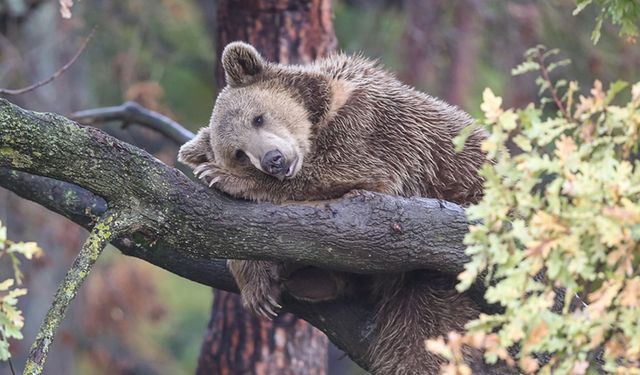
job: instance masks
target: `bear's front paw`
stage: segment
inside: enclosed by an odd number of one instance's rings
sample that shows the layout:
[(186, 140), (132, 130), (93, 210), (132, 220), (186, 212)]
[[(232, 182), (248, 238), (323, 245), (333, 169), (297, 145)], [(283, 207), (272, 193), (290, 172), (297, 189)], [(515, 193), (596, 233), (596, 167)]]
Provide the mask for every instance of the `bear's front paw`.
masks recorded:
[(283, 307), (278, 303), (282, 291), (282, 287), (278, 281), (269, 279), (258, 282), (253, 282), (248, 284), (243, 287), (241, 293), (244, 307), (253, 313), (261, 317), (271, 320), (277, 316), (279, 311)]
[(216, 184), (224, 183), (227, 178), (233, 177), (225, 169), (219, 166), (214, 162), (207, 162), (199, 165), (193, 170), (194, 174), (197, 178), (203, 180), (210, 188)]

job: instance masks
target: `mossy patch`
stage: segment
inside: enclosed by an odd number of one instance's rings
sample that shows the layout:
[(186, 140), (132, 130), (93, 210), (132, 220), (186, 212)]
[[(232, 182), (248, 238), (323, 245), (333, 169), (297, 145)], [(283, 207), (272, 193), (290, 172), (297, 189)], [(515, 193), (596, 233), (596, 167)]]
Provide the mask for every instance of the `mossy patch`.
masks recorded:
[(12, 148), (8, 147), (0, 147), (0, 157), (4, 158), (8, 158), (11, 164), (11, 166), (17, 169), (21, 169), (30, 167), (33, 163), (30, 156), (22, 154)]

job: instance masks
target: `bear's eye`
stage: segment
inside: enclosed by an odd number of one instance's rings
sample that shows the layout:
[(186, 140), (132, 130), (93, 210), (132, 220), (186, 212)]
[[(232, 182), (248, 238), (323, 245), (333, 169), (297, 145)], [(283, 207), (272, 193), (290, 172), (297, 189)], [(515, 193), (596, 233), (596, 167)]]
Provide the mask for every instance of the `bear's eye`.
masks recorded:
[(252, 122), (253, 126), (258, 127), (262, 126), (264, 123), (264, 117), (262, 114), (255, 117), (254, 118)]
[(234, 154), (235, 159), (238, 161), (244, 161), (247, 157), (246, 153), (240, 149), (237, 149)]

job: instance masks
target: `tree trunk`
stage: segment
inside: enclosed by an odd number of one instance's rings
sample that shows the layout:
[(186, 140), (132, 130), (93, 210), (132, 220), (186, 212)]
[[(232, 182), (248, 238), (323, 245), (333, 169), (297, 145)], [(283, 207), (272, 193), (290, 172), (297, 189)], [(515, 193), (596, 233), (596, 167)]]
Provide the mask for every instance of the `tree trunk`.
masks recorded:
[(481, 42), (482, 18), (479, 11), (485, 7), (482, 0), (466, 0), (460, 2), (454, 11), (454, 39), (456, 42), (451, 52), (451, 62), (448, 81), (445, 98), (449, 103), (457, 105), (463, 105), (474, 83)]
[[(441, 8), (445, 5), (437, 1), (426, 0), (404, 0), (404, 4), (406, 16), (405, 29), (402, 38), (402, 53), (403, 69), (397, 74), (402, 81), (419, 88), (434, 90), (438, 89), (438, 76), (434, 59), (437, 54), (439, 35), (442, 22), (440, 18), (443, 12)], [(425, 86), (426, 82), (430, 82), (430, 87)]]
[(242, 308), (238, 294), (218, 290), (215, 293), (211, 319), (208, 325), (197, 370), (197, 375), (216, 374), (306, 374), (311, 375), (326, 374), (327, 358), (327, 337), (308, 323), (289, 313), (281, 314), (271, 322), (262, 320), (248, 313)]
[[(326, 336), (309, 324), (288, 313), (283, 313), (272, 321), (261, 320), (243, 309), (239, 295), (215, 290), (211, 317), (202, 347), (197, 370), (198, 375), (215, 374), (327, 374), (328, 352), (328, 342)], [(296, 63), (309, 62), (334, 50), (336, 42), (332, 21), (331, 0), (223, 0), (218, 2), (217, 17), (217, 56), (221, 56), (224, 46), (230, 42), (240, 40), (251, 43), (269, 60), (284, 63)], [(224, 74), (219, 63), (216, 69), (217, 87), (224, 87)]]

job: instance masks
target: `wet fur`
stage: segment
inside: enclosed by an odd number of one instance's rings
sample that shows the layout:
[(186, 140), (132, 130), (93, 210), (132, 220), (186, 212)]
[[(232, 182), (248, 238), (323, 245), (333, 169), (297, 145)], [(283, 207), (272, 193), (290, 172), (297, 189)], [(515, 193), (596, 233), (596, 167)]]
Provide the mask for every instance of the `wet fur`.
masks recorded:
[[(196, 168), (196, 173), (208, 183), (236, 197), (269, 202), (333, 199), (357, 188), (408, 197), (418, 196), (442, 199), (465, 205), (478, 201), (482, 194), (482, 182), (476, 171), (485, 159), (479, 147), (485, 136), (481, 130), (473, 130), (462, 153), (455, 153), (452, 140), (462, 129), (474, 123), (463, 111), (403, 84), (375, 63), (360, 57), (337, 54), (304, 66), (284, 66), (264, 61), (253, 47), (243, 43), (232, 43), (224, 49), (223, 60), (228, 85), (219, 95), (210, 127), (202, 129), (195, 139), (184, 145), (178, 159)], [(424, 339), (445, 334), (452, 330), (462, 330), (466, 322), (476, 317), (480, 310), (469, 296), (454, 292), (455, 278), (431, 272), (415, 271), (411, 273), (375, 276), (366, 289), (377, 305), (375, 338), (370, 349), (371, 371), (375, 374), (437, 374), (443, 359), (425, 350)], [(231, 147), (234, 140), (220, 131), (225, 114), (249, 106), (241, 93), (270, 92), (273, 99), (263, 96), (254, 103), (273, 112), (275, 119), (291, 116), (295, 121), (282, 120), (278, 125), (292, 137), (299, 135), (300, 150), (304, 150), (304, 163), (296, 177), (281, 181), (247, 165), (235, 165), (222, 150)], [(241, 289), (244, 302), (249, 309), (265, 317), (273, 316), (279, 307), (278, 299), (283, 289), (286, 265), (273, 262), (230, 260), (229, 265)], [(469, 351), (468, 356), (476, 373), (492, 373), (481, 364), (480, 353)], [(314, 295), (310, 300), (334, 298), (348, 290), (340, 287), (325, 296)], [(349, 276), (329, 272), (329, 278), (337, 277), (336, 285), (349, 285)], [(284, 100), (288, 104), (286, 109), (281, 108)]]

